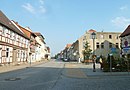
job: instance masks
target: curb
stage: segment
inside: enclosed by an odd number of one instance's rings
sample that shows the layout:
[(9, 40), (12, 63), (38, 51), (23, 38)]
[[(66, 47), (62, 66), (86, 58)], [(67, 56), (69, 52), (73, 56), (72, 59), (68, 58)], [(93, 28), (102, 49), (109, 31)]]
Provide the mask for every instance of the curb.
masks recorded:
[(12, 71), (16, 70), (23, 69), (31, 67), (42, 64), (42, 63), (46, 63), (50, 61), (41, 61), (39, 62), (35, 62), (30, 65), (30, 63), (24, 63), (17, 65), (13, 65), (1, 66), (0, 69), (0, 73), (3, 73)]

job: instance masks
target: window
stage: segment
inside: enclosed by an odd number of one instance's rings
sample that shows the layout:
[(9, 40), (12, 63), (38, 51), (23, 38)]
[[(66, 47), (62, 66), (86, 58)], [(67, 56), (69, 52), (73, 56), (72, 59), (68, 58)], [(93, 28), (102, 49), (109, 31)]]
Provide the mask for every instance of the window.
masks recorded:
[(109, 43), (109, 48), (112, 48), (112, 43)]
[(112, 39), (112, 35), (109, 35), (109, 39)]
[(12, 33), (12, 40), (15, 41), (16, 39), (16, 35), (13, 31)]
[(119, 48), (119, 46), (117, 42), (116, 44), (116, 48)]
[(25, 59), (25, 52), (23, 52), (23, 59)]
[(101, 48), (104, 49), (104, 43), (101, 43)]
[(20, 50), (18, 50), (17, 53), (17, 58), (20, 58)]
[(6, 27), (5, 29), (5, 36), (8, 37), (8, 36), (9, 32), (8, 34), (9, 31)]
[(119, 38), (117, 34), (116, 39), (118, 39)]
[(0, 24), (0, 30), (4, 29), (3, 28)]
[(2, 34), (2, 30), (3, 28), (0, 24), (0, 34)]
[(3, 29), (2, 33), (4, 36), (6, 28), (4, 26)]
[(10, 33), (10, 39), (12, 39), (13, 35), (11, 30)]
[(9, 48), (6, 48), (6, 57), (9, 57)]
[(14, 40), (18, 41), (18, 36), (15, 32), (15, 37), (16, 39)]
[(22, 44), (23, 43), (22, 39), (24, 38), (20, 37), (19, 40)]
[(96, 45), (97, 43), (96, 47), (97, 46), (98, 49), (99, 47), (99, 43), (97, 41)]

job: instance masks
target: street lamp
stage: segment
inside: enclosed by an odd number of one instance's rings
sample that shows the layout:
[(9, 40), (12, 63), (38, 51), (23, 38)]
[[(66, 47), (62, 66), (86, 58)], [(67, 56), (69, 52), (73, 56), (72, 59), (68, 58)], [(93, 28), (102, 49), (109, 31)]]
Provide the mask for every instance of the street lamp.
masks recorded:
[(94, 31), (91, 35), (93, 40), (93, 55), (95, 55), (94, 49), (95, 51), (95, 45), (96, 33)]
[(96, 34), (94, 31), (91, 35), (93, 40), (93, 72), (97, 71), (95, 69), (96, 58), (95, 51), (94, 52), (95, 48), (95, 44)]

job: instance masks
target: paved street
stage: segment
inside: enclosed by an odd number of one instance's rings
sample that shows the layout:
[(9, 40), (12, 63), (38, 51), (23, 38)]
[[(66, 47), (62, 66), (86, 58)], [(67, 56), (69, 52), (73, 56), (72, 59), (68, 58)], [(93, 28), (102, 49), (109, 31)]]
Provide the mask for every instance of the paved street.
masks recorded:
[(130, 84), (129, 86), (130, 80), (130, 76), (128, 72), (122, 73), (123, 72), (117, 73), (114, 72), (110, 73), (105, 73), (99, 70), (99, 64), (96, 65), (96, 72), (92, 72), (92, 64), (84, 65), (86, 64), (80, 64), (76, 62), (64, 62), (56, 60), (51, 60), (51, 61), (44, 63), (39, 64), (34, 66), (28, 67), (30, 68), (25, 68), (13, 71), (2, 73), (0, 75), (0, 90), (129, 90), (130, 88)]

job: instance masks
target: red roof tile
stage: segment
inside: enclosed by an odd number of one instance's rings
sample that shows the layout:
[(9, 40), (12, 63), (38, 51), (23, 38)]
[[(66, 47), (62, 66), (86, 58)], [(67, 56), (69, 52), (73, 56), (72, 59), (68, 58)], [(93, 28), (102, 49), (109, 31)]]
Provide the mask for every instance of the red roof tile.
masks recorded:
[(67, 48), (71, 47), (72, 44), (67, 44), (66, 47)]
[(87, 32), (93, 33), (91, 32), (96, 32), (96, 30), (91, 29)]

